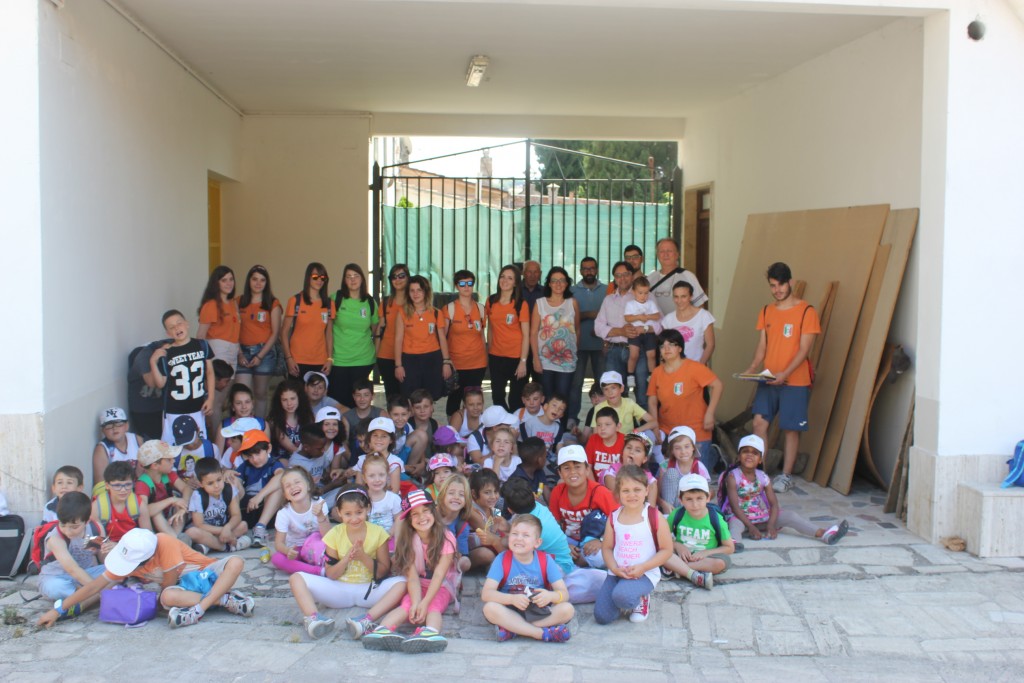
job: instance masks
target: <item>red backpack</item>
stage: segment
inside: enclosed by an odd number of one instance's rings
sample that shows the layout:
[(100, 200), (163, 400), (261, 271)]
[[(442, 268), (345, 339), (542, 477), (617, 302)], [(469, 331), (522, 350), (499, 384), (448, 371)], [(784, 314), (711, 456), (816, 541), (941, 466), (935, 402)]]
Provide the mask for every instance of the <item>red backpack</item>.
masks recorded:
[[(658, 539), (658, 533), (660, 513), (652, 506), (648, 505), (648, 521), (651, 530), (656, 552), (660, 550), (660, 545)], [(614, 520), (615, 516), (614, 514), (607, 516), (614, 535)]]
[[(503, 576), (498, 586), (498, 590), (501, 590), (507, 582), (512, 568), (513, 554), (511, 551), (504, 551), (502, 562)], [(543, 582), (546, 589), (551, 589), (547, 574), (547, 565), (549, 554), (545, 552), (537, 550), (536, 552)]]
[[(33, 531), (31, 546), (29, 567), (35, 569), (35, 572), (30, 569), (30, 573), (36, 573), (43, 566), (43, 561), (47, 556), (45, 545), (46, 538), (50, 531), (54, 529), (60, 522), (55, 520), (41, 525)], [(102, 535), (102, 529), (95, 523), (89, 520), (87, 529), (91, 532), (95, 533), (92, 535)]]

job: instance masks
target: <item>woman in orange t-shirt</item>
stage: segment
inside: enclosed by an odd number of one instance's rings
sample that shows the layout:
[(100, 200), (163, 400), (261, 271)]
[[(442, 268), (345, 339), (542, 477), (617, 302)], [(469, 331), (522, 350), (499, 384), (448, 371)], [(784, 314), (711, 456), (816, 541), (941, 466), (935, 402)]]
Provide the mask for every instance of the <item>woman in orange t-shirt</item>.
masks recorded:
[[(224, 265), (219, 265), (212, 271), (201, 299), (199, 311), (199, 326), (195, 338), (207, 340), (214, 357), (228, 363), (233, 371), (237, 366), (239, 354), (240, 316), (235, 295), (235, 278), (232, 269)], [(227, 389), (220, 391), (215, 391), (213, 409), (207, 419), (207, 434), (215, 434), (221, 415)]]
[(241, 326), (239, 339), (240, 351), (236, 376), (238, 382), (252, 388), (254, 396), (254, 414), (263, 417), (266, 413), (268, 390), (271, 376), (276, 372), (278, 353), (276, 345), (282, 322), (282, 308), (280, 303), (273, 295), (268, 271), (263, 265), (254, 265), (248, 272), (242, 294), (238, 301), (241, 318)]
[[(521, 272), (517, 266), (509, 264), (503, 267), (499, 273), (497, 291), (489, 297), (486, 306), (487, 327), (489, 346), (488, 364), (490, 371), (493, 404), (502, 406), (511, 413), (523, 406), (521, 395), (527, 379), (527, 360), (529, 349), (530, 316), (529, 307), (522, 297)], [(509, 394), (506, 402), (506, 386)]]
[(326, 269), (321, 263), (313, 262), (307, 266), (302, 291), (289, 298), (284, 312), (286, 316), (279, 336), (289, 375), (295, 378), (303, 377), (306, 372), (313, 371), (329, 374), (333, 365), (333, 333), (332, 322), (335, 316), (334, 303), (328, 295), (327, 281), (328, 277)]
[(376, 349), (377, 365), (384, 387), (385, 397), (389, 399), (402, 392), (399, 380), (395, 376), (395, 338), (400, 313), (407, 301), (407, 289), (410, 273), (406, 264), (396, 264), (391, 267), (388, 278), (391, 285), (391, 294), (382, 299), (380, 316), (381, 322), (377, 335)]
[(453, 280), (459, 295), (443, 309), (447, 334), (447, 342), (453, 366), (459, 373), (459, 386), (448, 395), (446, 414), (449, 418), (462, 407), (463, 391), (465, 387), (481, 387), (487, 367), (487, 352), (485, 338), (486, 317), (483, 307), (474, 300), (475, 274), (468, 270), (460, 270), (455, 273)]
[(432, 290), (429, 282), (425, 277), (418, 275), (409, 279), (407, 300), (396, 321), (395, 340), (395, 374), (402, 387), (402, 393), (407, 396), (417, 389), (427, 389), (435, 401), (444, 394), (444, 383), (451, 375), (452, 364), (448, 352), (444, 317), (432, 304)]

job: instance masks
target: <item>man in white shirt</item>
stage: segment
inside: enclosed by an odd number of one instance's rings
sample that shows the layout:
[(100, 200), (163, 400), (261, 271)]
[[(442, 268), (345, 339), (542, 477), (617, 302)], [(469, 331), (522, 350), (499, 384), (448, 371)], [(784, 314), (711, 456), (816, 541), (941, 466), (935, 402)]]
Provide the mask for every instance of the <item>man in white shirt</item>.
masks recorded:
[(692, 272), (681, 267), (679, 260), (679, 250), (674, 240), (670, 238), (663, 238), (657, 242), (657, 258), (661, 267), (650, 272), (647, 277), (651, 285), (651, 293), (663, 316), (672, 313), (675, 309), (672, 293), (673, 285), (680, 280), (689, 282), (693, 288), (692, 304), (698, 307), (702, 306), (707, 302), (708, 298), (696, 277)]
[[(613, 293), (606, 296), (594, 324), (594, 335), (605, 340), (605, 370), (618, 372), (625, 377), (629, 358), (628, 340), (641, 334), (641, 329), (626, 323), (624, 317), (625, 304), (633, 299), (632, 287), (634, 272), (629, 263), (621, 261), (614, 265), (612, 272), (616, 289)], [(636, 368), (636, 389), (634, 401), (646, 410), (647, 406), (647, 390), (649, 371), (646, 355), (641, 353)]]

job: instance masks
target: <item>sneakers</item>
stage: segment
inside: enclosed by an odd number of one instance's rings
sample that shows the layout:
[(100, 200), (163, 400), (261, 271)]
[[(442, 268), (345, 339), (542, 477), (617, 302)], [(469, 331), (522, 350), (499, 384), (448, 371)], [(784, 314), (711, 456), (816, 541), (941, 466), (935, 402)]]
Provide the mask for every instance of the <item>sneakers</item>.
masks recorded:
[(194, 544), (193, 549), (200, 553), (204, 555), (209, 555), (211, 549), (206, 545), (198, 542)]
[(496, 626), (496, 638), (498, 642), (505, 642), (512, 639), (516, 638), (518, 635), (500, 626)]
[(357, 640), (361, 638), (366, 634), (371, 632), (376, 628), (376, 624), (367, 616), (365, 615), (358, 619), (354, 619), (350, 618), (346, 619), (346, 625), (353, 640)]
[(635, 390), (636, 386), (636, 379), (634, 374), (627, 374), (627, 388)]
[(251, 617), (255, 607), (255, 602), (253, 598), (237, 591), (232, 591), (227, 594), (225, 602), (223, 606), (230, 613), (245, 617)]
[(784, 493), (789, 491), (793, 487), (793, 483), (791, 475), (785, 473), (781, 473), (774, 478), (772, 484), (773, 490), (777, 493)]
[(675, 577), (675, 573), (671, 570), (664, 566), (660, 566), (659, 569), (663, 580), (671, 580)]
[(404, 639), (401, 635), (384, 626), (379, 626), (371, 632), (364, 635), (361, 640), (364, 648), (369, 650), (380, 651), (401, 651)]
[(431, 627), (420, 627), (415, 630), (413, 634), (403, 641), (400, 648), (403, 653), (412, 654), (440, 652), (447, 648), (448, 641)]
[(228, 552), (234, 552), (244, 550), (252, 546), (253, 542), (251, 538), (247, 535), (242, 535), (232, 544), (228, 545)]
[(199, 610), (198, 605), (189, 608), (173, 607), (169, 610), (169, 623), (170, 627), (175, 628), (193, 625), (197, 624), (201, 618), (203, 613)]
[(834, 545), (847, 534), (849, 527), (847, 520), (842, 520), (838, 525), (834, 525), (825, 531), (822, 537), (823, 542), (829, 545)]
[(633, 609), (629, 617), (630, 622), (635, 623), (645, 622), (650, 613), (650, 595), (644, 595), (641, 599), (637, 607)]
[(304, 617), (305, 628), (308, 634), (312, 639), (316, 640), (328, 635), (333, 631), (335, 623), (333, 619), (320, 617), (319, 614), (315, 616), (308, 616)]
[(690, 581), (697, 587), (712, 590), (714, 581), (712, 572), (700, 571), (694, 571)]
[(571, 637), (571, 633), (569, 629), (566, 625), (555, 625), (557, 626), (545, 627), (544, 626), (542, 638), (543, 642), (553, 642), (560, 643), (567, 642)]
[(267, 534), (267, 530), (265, 526), (260, 524), (253, 528), (252, 533), (252, 545), (256, 547), (266, 547)]

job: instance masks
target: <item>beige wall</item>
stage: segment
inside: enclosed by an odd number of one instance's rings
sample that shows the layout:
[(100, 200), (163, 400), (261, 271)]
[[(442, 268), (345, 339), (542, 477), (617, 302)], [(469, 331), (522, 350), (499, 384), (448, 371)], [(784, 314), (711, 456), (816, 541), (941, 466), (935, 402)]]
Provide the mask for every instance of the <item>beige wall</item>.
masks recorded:
[(331, 291), (340, 286), (341, 268), (350, 261), (367, 267), (369, 248), (369, 116), (348, 116), (249, 116), (242, 123), (242, 155), (239, 182), (222, 184), (223, 219), (222, 238), (224, 259), (241, 281), (250, 266), (259, 263), (269, 268), (273, 290), (281, 301), (299, 291), (307, 262), (322, 261), (329, 271)]

